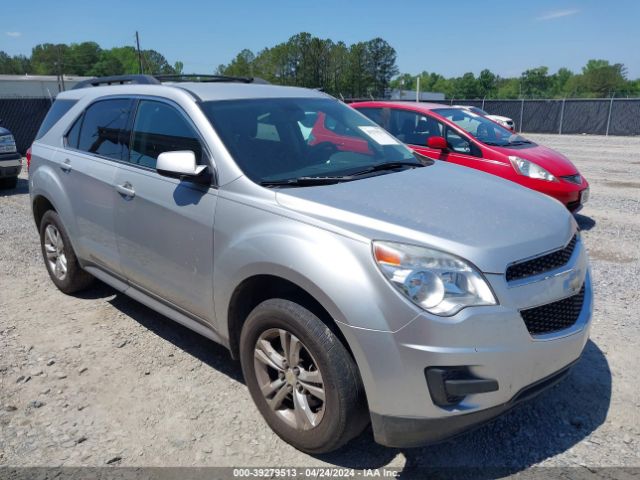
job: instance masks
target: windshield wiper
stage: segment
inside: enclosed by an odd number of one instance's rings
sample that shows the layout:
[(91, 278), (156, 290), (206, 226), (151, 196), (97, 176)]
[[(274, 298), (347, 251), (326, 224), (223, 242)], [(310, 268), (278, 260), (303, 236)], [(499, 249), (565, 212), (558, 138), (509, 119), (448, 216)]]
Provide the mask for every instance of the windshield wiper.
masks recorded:
[(519, 140), (515, 141), (509, 142), (509, 145), (519, 145), (530, 144), (533, 142), (526, 140)]
[(404, 166), (417, 168), (418, 167), (424, 167), (425, 165), (419, 162), (401, 161), (394, 161), (390, 162), (386, 162), (374, 165), (367, 168), (361, 171), (356, 172), (350, 175), (357, 176), (364, 175), (370, 173), (379, 171), (390, 170), (400, 168)]
[(260, 186), (270, 187), (285, 186), (301, 186), (326, 185), (355, 180), (365, 175), (375, 172), (400, 168), (404, 166), (415, 167), (423, 167), (423, 164), (418, 162), (398, 161), (394, 162), (387, 162), (371, 166), (363, 170), (348, 175), (338, 176), (304, 176), (279, 180), (265, 180), (260, 182)]
[(330, 176), (318, 177), (304, 176), (293, 178), (269, 181), (270, 180), (261, 181), (259, 184), (266, 187), (289, 186), (301, 186), (324, 185), (333, 184), (346, 181), (355, 180), (354, 176), (348, 175), (350, 176)]

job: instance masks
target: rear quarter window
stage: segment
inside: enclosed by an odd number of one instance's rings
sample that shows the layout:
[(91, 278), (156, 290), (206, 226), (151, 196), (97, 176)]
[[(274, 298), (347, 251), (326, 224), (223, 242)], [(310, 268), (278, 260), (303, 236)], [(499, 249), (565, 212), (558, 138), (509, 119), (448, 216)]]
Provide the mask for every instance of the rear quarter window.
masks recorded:
[(35, 139), (37, 140), (44, 136), (49, 131), (77, 102), (77, 100), (73, 100), (59, 99), (54, 102), (44, 119), (36, 135)]

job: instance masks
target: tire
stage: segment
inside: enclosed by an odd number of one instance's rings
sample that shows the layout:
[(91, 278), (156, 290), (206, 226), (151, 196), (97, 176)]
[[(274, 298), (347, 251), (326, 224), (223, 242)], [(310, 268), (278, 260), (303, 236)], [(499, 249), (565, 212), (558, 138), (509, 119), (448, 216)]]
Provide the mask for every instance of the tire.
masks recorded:
[[(93, 282), (94, 278), (80, 267), (67, 233), (57, 213), (50, 209), (44, 214), (40, 223), (40, 241), (44, 262), (51, 279), (58, 289), (67, 294), (71, 294), (87, 288)], [(66, 269), (63, 274), (63, 264)]]
[(0, 179), (0, 188), (5, 189), (12, 189), (16, 188), (18, 180), (18, 177), (9, 177), (11, 178), (6, 178)]
[[(283, 299), (269, 299), (258, 305), (249, 315), (242, 329), (240, 341), (240, 357), (244, 378), (254, 402), (270, 427), (285, 441), (301, 451), (312, 454), (326, 453), (337, 449), (361, 433), (369, 421), (364, 390), (356, 364), (338, 337), (314, 314), (299, 304)], [(272, 350), (261, 346), (270, 345), (281, 358), (271, 356), (278, 362), (283, 359), (296, 363), (295, 356), (284, 354), (282, 330), (290, 351), (295, 352), (294, 345), (300, 345), (298, 363), (293, 367), (285, 363), (286, 370), (274, 368), (275, 362), (265, 362), (265, 353)], [(275, 386), (285, 383), (274, 393), (266, 396), (260, 387), (270, 383)], [(289, 389), (283, 399), (277, 398), (284, 388)], [(318, 389), (323, 391), (324, 402), (318, 396)], [(306, 415), (300, 405), (305, 406), (310, 413)], [(269, 402), (279, 406), (272, 408)]]

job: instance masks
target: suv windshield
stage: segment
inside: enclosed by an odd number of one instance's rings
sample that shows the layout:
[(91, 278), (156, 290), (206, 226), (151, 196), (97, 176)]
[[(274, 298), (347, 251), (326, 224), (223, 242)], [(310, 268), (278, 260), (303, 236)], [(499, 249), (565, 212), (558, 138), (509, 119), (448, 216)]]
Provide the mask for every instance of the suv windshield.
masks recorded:
[(441, 109), (434, 109), (433, 112), (451, 121), (474, 137), (479, 141), (488, 145), (503, 146), (508, 147), (512, 146), (533, 145), (532, 143), (521, 136), (513, 133), (490, 119), (467, 110), (454, 108), (443, 108)]
[(262, 98), (235, 100), (202, 102), (202, 109), (218, 133), (223, 142), (245, 174), (255, 182), (265, 185), (290, 184), (315, 184), (324, 181), (339, 181), (354, 180), (356, 176), (379, 174), (392, 170), (422, 166), (410, 150), (377, 125), (362, 115), (338, 101), (333, 99), (299, 98)]

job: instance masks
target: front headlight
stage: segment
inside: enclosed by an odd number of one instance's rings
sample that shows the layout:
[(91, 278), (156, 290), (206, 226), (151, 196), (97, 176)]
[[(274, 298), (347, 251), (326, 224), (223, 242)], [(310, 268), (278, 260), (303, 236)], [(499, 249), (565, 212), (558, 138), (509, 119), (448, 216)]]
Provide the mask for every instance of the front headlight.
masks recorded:
[(489, 285), (480, 273), (472, 265), (457, 257), (432, 249), (392, 242), (374, 241), (373, 246), (374, 257), (384, 276), (401, 292), (417, 305), (430, 313), (442, 316), (452, 316), (467, 306), (495, 305), (497, 302)]
[(10, 134), (8, 135), (4, 135), (0, 136), (0, 152), (6, 153), (7, 152), (16, 152), (16, 146), (14, 137)]
[(530, 178), (539, 179), (547, 181), (556, 181), (556, 177), (540, 166), (533, 162), (516, 156), (509, 156), (512, 165), (519, 174)]

